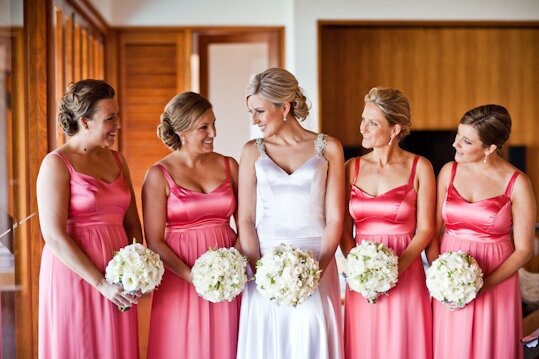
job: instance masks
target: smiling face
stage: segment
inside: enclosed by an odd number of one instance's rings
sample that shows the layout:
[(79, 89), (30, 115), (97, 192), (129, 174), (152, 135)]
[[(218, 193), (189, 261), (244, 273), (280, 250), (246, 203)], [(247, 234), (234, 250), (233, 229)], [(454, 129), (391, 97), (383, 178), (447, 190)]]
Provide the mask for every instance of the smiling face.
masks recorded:
[(84, 127), (88, 128), (87, 139), (97, 146), (111, 147), (114, 143), (117, 133), (120, 128), (119, 108), (116, 100), (112, 98), (108, 99), (100, 99), (95, 105), (95, 111), (91, 119), (81, 119)]
[(371, 102), (366, 102), (362, 115), (362, 119), (360, 125), (360, 131), (363, 137), (362, 146), (367, 149), (386, 146), (390, 140), (395, 126), (390, 126), (381, 109)]
[(215, 125), (216, 119), (212, 109), (209, 109), (196, 123), (193, 129), (181, 135), (185, 137), (185, 144), (181, 146), (197, 152), (208, 153), (213, 151), (214, 147), (213, 143), (216, 136), (216, 129)]
[(489, 152), (479, 138), (477, 132), (472, 125), (460, 124), (454, 141), (453, 146), (456, 150), (455, 157), (455, 162), (465, 163), (482, 161), (485, 157), (485, 153)]
[(247, 100), (247, 104), (251, 119), (252, 125), (257, 125), (263, 134), (264, 137), (268, 137), (278, 132), (279, 129), (283, 126), (284, 122), (283, 120), (284, 116), (288, 114), (287, 106), (284, 105), (280, 106), (275, 105), (257, 94), (250, 96)]

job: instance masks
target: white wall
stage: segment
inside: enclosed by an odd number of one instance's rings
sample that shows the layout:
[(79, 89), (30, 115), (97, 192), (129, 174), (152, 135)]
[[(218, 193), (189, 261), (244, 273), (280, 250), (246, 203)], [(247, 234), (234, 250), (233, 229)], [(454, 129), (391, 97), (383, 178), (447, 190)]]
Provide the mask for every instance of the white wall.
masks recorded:
[(130, 26), (239, 25), (258, 25), (285, 26), (285, 35), (286, 67), (294, 73), (305, 90), (313, 106), (310, 117), (306, 122), (306, 126), (314, 130), (318, 130), (318, 115), (317, 36), (317, 21), (335, 19), (350, 20), (464, 20), (539, 21), (539, 0), (449, 0), (445, 1), (425, 0), (331, 0), (226, 0), (184, 0), (180, 1), (168, 0), (90, 0), (102, 13), (110, 11), (110, 24), (116, 26)]
[(294, 12), (293, 23), (295, 29), (293, 33), (287, 32), (286, 42), (293, 42), (293, 59), (287, 51), (287, 68), (294, 72), (300, 82), (312, 100), (313, 106), (311, 113), (310, 124), (314, 129), (318, 129), (318, 104), (316, 100), (318, 95), (317, 56), (317, 21), (338, 19), (347, 20), (490, 20), (514, 21), (519, 20), (539, 21), (539, 0), (454, 0), (444, 1), (422, 0), (380, 0), (376, 1), (364, 0), (294, 0)]

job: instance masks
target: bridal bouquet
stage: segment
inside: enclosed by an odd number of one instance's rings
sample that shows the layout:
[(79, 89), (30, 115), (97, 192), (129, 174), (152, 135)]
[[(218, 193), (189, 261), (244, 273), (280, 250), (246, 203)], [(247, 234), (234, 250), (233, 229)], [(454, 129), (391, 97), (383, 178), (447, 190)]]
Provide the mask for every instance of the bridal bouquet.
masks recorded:
[(351, 250), (346, 259), (346, 269), (344, 273), (350, 289), (360, 293), (372, 304), (376, 303), (377, 299), (379, 295), (385, 293), (390, 289), (395, 286), (398, 280), (398, 258), (393, 251), (381, 243), (376, 243), (365, 240)]
[(264, 255), (256, 264), (257, 271), (255, 277), (257, 289), (263, 296), (276, 301), (278, 305), (296, 306), (304, 301), (315, 291), (318, 286), (321, 274), (318, 261), (314, 259), (313, 254), (309, 251), (283, 244), (281, 244)]
[(147, 293), (152, 291), (160, 284), (164, 271), (163, 263), (160, 259), (159, 255), (139, 243), (134, 243), (121, 248), (109, 262), (106, 268), (105, 278), (109, 283), (121, 285), (126, 293)]
[(191, 270), (194, 285), (197, 292), (200, 296), (209, 301), (215, 303), (225, 301), (232, 301), (243, 289), (248, 279), (246, 273), (247, 259), (234, 248), (222, 248), (218, 249), (210, 249), (196, 260)]
[(444, 253), (432, 263), (426, 274), (426, 284), (429, 290), (431, 296), (443, 303), (448, 305), (450, 309), (460, 309), (473, 300), (476, 296), (483, 284), (483, 274), (481, 269), (475, 259), (469, 254), (461, 251)]

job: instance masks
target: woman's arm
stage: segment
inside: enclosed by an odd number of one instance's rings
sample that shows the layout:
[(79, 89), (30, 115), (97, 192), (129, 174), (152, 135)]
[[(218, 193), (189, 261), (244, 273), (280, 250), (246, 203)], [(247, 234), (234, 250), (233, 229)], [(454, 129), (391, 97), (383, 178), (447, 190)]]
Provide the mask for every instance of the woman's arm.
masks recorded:
[(453, 162), (448, 162), (441, 170), (438, 176), (437, 187), (437, 195), (436, 212), (434, 234), (432, 239), (426, 249), (426, 254), (428, 262), (431, 263), (440, 256), (440, 242), (443, 232), (443, 225), (442, 210), (450, 180), (451, 171)]
[(344, 197), (345, 195), (344, 208), (344, 217), (343, 232), (341, 237), (340, 246), (342, 252), (345, 258), (347, 257), (350, 251), (356, 244), (355, 240), (353, 237), (353, 227), (354, 223), (353, 219), (350, 214), (349, 209), (349, 205), (351, 192), (352, 188), (356, 158), (352, 158), (346, 162), (345, 167), (345, 182), (344, 186), (345, 190)]
[(142, 201), (144, 229), (145, 237), (149, 248), (156, 252), (160, 256), (166, 267), (188, 283), (192, 283), (191, 269), (174, 253), (166, 243), (164, 239), (166, 219), (168, 185), (162, 173), (158, 167), (152, 166), (148, 171), (145, 177), (142, 189)]
[(130, 192), (131, 196), (131, 200), (130, 205), (124, 217), (123, 225), (129, 242), (131, 244), (134, 238), (137, 242), (142, 244), (143, 240), (141, 224), (138, 214), (136, 200), (132, 184), (128, 167), (124, 157), (118, 152), (119, 157), (121, 161), (124, 177), (128, 185)]
[[(233, 157), (229, 157), (230, 170), (231, 174), (231, 178), (233, 189), (234, 195), (236, 199), (236, 203), (238, 203), (238, 178), (239, 166), (237, 161)], [(234, 221), (236, 225), (236, 230), (238, 227), (238, 206), (237, 204), (235, 210), (233, 214)], [(237, 237), (234, 246), (237, 250), (241, 251), (241, 247), (239, 237)]]
[(242, 251), (247, 257), (254, 274), (256, 270), (256, 263), (260, 256), (260, 249), (259, 242), (255, 226), (256, 210), (256, 182), (255, 163), (259, 155), (255, 146), (254, 141), (249, 141), (243, 147), (239, 168), (239, 190), (238, 233)]
[(105, 297), (119, 307), (128, 307), (138, 302), (134, 297), (123, 293), (123, 289), (106, 281), (103, 273), (101, 273), (69, 235), (66, 230), (70, 193), (70, 176), (62, 160), (56, 156), (48, 154), (43, 161), (37, 179), (37, 197), (40, 227), (47, 246), (58, 259), (70, 269), (95, 288)]
[(529, 178), (525, 173), (521, 173), (517, 179), (511, 196), (513, 225), (513, 233), (515, 249), (513, 253), (493, 272), (489, 276), (485, 278), (481, 292), (484, 292), (494, 287), (512, 275), (530, 259), (533, 251), (533, 243), (535, 232), (536, 208), (535, 198)]
[(329, 164), (326, 187), (325, 210), (326, 224), (322, 235), (320, 259), (320, 269), (325, 270), (334, 258), (336, 249), (340, 242), (343, 231), (344, 209), (344, 158), (342, 146), (339, 141), (329, 136), (325, 138), (327, 142), (324, 154)]
[(420, 256), (422, 252), (430, 242), (433, 236), (435, 224), (434, 225), (435, 218), (434, 214), (436, 206), (436, 183), (432, 165), (427, 159), (420, 157), (417, 166), (416, 174), (417, 192), (416, 225), (416, 233), (404, 251), (399, 258), (398, 267), (399, 276), (403, 273), (416, 258)]

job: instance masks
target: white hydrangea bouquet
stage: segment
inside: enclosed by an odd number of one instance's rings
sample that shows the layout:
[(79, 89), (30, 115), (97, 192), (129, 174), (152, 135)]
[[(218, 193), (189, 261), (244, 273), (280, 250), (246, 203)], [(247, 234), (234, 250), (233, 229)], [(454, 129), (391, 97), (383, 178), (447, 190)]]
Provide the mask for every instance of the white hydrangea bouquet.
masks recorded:
[(312, 252), (284, 244), (281, 244), (264, 255), (256, 264), (257, 271), (255, 275), (255, 281), (257, 286), (257, 290), (264, 296), (272, 300), (276, 301), (278, 305), (293, 306), (295, 307), (303, 302), (317, 289), (321, 274), (318, 261), (314, 257)]
[[(109, 283), (122, 286), (126, 293), (137, 293), (144, 294), (152, 291), (160, 284), (164, 271), (164, 266), (158, 254), (138, 243), (134, 243), (124, 247), (115, 253), (114, 257), (109, 262), (105, 271), (105, 278)], [(123, 311), (127, 308), (118, 308)]]
[(197, 292), (202, 298), (214, 303), (225, 301), (232, 301), (243, 290), (248, 279), (246, 273), (247, 259), (234, 248), (221, 248), (219, 249), (210, 249), (196, 260), (191, 270), (194, 285)]
[(344, 275), (351, 290), (358, 292), (366, 298), (372, 304), (376, 303), (378, 296), (385, 293), (395, 286), (398, 280), (398, 258), (396, 254), (382, 243), (376, 243), (366, 240), (364, 240), (351, 250), (346, 258)]
[(469, 254), (462, 251), (448, 252), (443, 254), (432, 263), (426, 274), (426, 284), (431, 296), (443, 303), (453, 310), (462, 308), (474, 299), (483, 285), (483, 273), (476, 260)]

